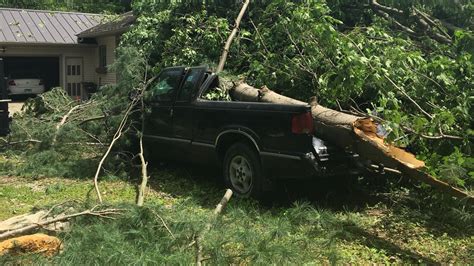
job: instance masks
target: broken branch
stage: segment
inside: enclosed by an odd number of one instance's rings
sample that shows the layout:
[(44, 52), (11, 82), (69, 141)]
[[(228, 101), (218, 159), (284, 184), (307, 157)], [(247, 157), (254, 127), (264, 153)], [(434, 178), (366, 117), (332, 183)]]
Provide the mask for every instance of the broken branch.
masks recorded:
[(224, 68), (225, 63), (228, 55), (229, 50), (233, 40), (235, 37), (240, 26), (240, 23), (243, 17), (250, 2), (250, 0), (245, 0), (244, 4), (243, 5), (237, 18), (236, 19), (234, 27), (229, 37), (228, 38), (224, 47), (224, 50), (221, 56), (218, 67), (217, 66), (216, 73), (217, 73), (221, 72)]
[[(85, 106), (80, 104), (73, 107), (65, 114), (61, 120), (56, 126), (56, 131), (54, 137), (53, 135), (52, 145), (55, 145), (57, 138), (58, 135), (61, 127), (64, 125), (71, 114), (78, 109), (79, 109)], [(87, 104), (88, 103), (84, 104), (87, 105)]]
[[(407, 12), (391, 7), (385, 6), (379, 3), (375, 0), (370, 0), (370, 6), (375, 13), (380, 16), (388, 20), (398, 28), (413, 37), (418, 38), (424, 34), (432, 39), (442, 43), (448, 44), (452, 43), (452, 39), (441, 26), (432, 19), (425, 13), (422, 12), (415, 8), (414, 7), (412, 11), (409, 15)], [(410, 27), (412, 23), (416, 24), (415, 27)], [(441, 34), (435, 31), (434, 29), (438, 30)], [(405, 20), (405, 23), (402, 23), (401, 20)]]
[(370, 5), (374, 8), (376, 9), (392, 15), (399, 16), (405, 16), (405, 13), (401, 10), (391, 7), (385, 6), (380, 4), (375, 0), (370, 0)]
[(204, 229), (201, 233), (196, 236), (195, 235), (194, 243), (196, 246), (196, 265), (201, 266), (203, 261), (205, 260), (202, 253), (203, 253), (202, 240), (206, 232), (207, 233), (211, 229), (214, 221), (227, 205), (229, 201), (233, 194), (232, 190), (228, 189), (227, 189), (225, 194), (219, 203), (214, 210), (213, 214), (209, 222), (205, 225)]
[(100, 190), (98, 184), (98, 179), (103, 165), (105, 161), (112, 149), (116, 142), (120, 139), (123, 134), (123, 131), (126, 124), (128, 120), (130, 112), (131, 112), (137, 101), (134, 99), (129, 105), (127, 108), (125, 113), (113, 138), (111, 142), (99, 163), (94, 178), (94, 187), (100, 203), (102, 203), (103, 202)]
[(120, 214), (125, 210), (121, 209), (107, 209), (96, 211), (97, 207), (77, 213), (62, 216), (58, 216), (52, 219), (46, 219), (45, 215), (41, 214), (42, 218), (37, 222), (25, 225), (19, 228), (15, 228), (15, 229), (4, 232), (0, 234), (0, 241), (23, 234), (30, 233), (33, 231), (40, 229), (47, 225), (70, 220), (71, 219), (80, 216), (94, 216), (103, 218), (107, 218), (111, 219), (111, 216)]

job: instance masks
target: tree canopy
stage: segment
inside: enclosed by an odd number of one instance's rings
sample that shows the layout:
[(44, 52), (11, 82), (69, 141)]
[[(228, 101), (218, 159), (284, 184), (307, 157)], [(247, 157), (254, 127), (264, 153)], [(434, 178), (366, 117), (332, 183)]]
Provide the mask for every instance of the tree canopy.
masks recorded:
[(57, 11), (74, 11), (90, 13), (122, 13), (130, 9), (131, 0), (103, 0), (99, 1), (89, 0), (37, 0), (33, 1), (27, 0), (0, 0), (0, 7), (20, 8), (29, 9), (54, 10)]

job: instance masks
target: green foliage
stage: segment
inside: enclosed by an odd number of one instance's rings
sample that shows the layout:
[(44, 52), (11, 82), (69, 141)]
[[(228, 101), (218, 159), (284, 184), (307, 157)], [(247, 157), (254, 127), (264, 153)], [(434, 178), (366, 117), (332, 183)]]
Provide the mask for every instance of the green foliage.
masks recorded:
[(217, 101), (231, 101), (231, 98), (227, 90), (216, 87), (216, 88), (209, 90), (201, 97), (208, 100)]
[(131, 0), (102, 0), (100, 1), (88, 0), (37, 0), (33, 1), (29, 0), (0, 0), (0, 7), (4, 7), (26, 9), (33, 9), (65, 11), (75, 11), (91, 13), (122, 13), (130, 9)]
[[(258, 86), (266, 85), (280, 93), (306, 101), (311, 96), (316, 95), (320, 103), (333, 108), (340, 108), (370, 114), (382, 119), (389, 133), (388, 140), (407, 148), (428, 161), (429, 171), (454, 184), (471, 187), (473, 183), (464, 173), (474, 171), (469, 164), (461, 164), (449, 159), (457, 154), (469, 161), (472, 156), (472, 97), (474, 89), (474, 71), (473, 36), (468, 22), (462, 24), (460, 19), (451, 22), (461, 28), (453, 35), (454, 43), (450, 45), (440, 44), (427, 37), (412, 39), (401, 32), (393, 31), (388, 22), (375, 15), (360, 2), (347, 1), (289, 1), (252, 2), (229, 54), (226, 69), (230, 74), (246, 76), (247, 81)], [(166, 66), (207, 64), (217, 62), (228, 33), (239, 9), (239, 5), (228, 3), (230, 8), (222, 8), (226, 4), (212, 3), (178, 3), (166, 4), (143, 0), (134, 2), (134, 10), (139, 15), (137, 24), (124, 36), (122, 45), (140, 47), (142, 54), (149, 56), (151, 65), (156, 70)], [(406, 10), (416, 7), (436, 15), (440, 9), (447, 13), (467, 17), (472, 4), (461, 2), (458, 6), (440, 2), (412, 1), (398, 2), (381, 0), (381, 3)]]
[[(451, 25), (472, 30), (474, 27), (474, 6), (471, 0), (455, 0), (457, 1), (448, 0), (377, 0), (378, 3), (405, 11), (409, 11), (415, 8), (422, 10), (432, 15), (437, 19), (445, 23), (450, 23)], [(329, 6), (331, 7), (331, 14), (344, 22), (346, 26), (352, 27), (363, 24), (371, 23), (373, 19), (370, 9), (367, 8), (367, 1), (361, 0), (333, 0), (331, 1), (327, 1)]]
[[(388, 139), (415, 152), (428, 163), (429, 171), (452, 184), (472, 191), (474, 182), (474, 162), (472, 156), (472, 106), (474, 69), (472, 35), (468, 24), (456, 32), (454, 45), (441, 45), (427, 38), (413, 40), (402, 33), (391, 30), (388, 23), (366, 10), (355, 12), (341, 4), (355, 1), (289, 1), (277, 0), (252, 3), (230, 52), (226, 70), (231, 75), (241, 75), (257, 86), (266, 85), (284, 94), (304, 100), (313, 95), (323, 104), (333, 108), (339, 107), (380, 117), (389, 131)], [(390, 204), (366, 207), (367, 201), (355, 211), (323, 209), (310, 203), (298, 203), (291, 206), (266, 208), (253, 201), (233, 198), (224, 215), (217, 220), (212, 230), (205, 235), (203, 245), (209, 264), (258, 264), (365, 263), (468, 263), (472, 261), (472, 237), (474, 217), (470, 207), (428, 189), (402, 188), (396, 182), (397, 189), (391, 189), (375, 199)], [(150, 76), (166, 66), (178, 64), (193, 65), (217, 62), (226, 38), (238, 10), (236, 1), (189, 3), (134, 0), (134, 9), (139, 16), (137, 24), (123, 36), (119, 59), (115, 67), (121, 78), (121, 84), (102, 88), (93, 98), (87, 111), (75, 112), (59, 131), (56, 126), (71, 108), (78, 105), (59, 90), (54, 90), (28, 103), (24, 114), (15, 117), (10, 142), (19, 142), (6, 152), (15, 162), (0, 161), (0, 173), (35, 176), (91, 176), (97, 162), (106, 147), (102, 145), (83, 145), (87, 142), (109, 142), (122, 117), (133, 89), (142, 84), (146, 72)], [(214, 186), (203, 185), (204, 181), (187, 178), (184, 170), (171, 172), (161, 168), (158, 174), (153, 172), (150, 186), (160, 190), (148, 198), (146, 208), (127, 207), (131, 211), (116, 220), (96, 220), (86, 217), (79, 219), (71, 231), (60, 235), (65, 244), (64, 252), (51, 259), (25, 257), (25, 262), (33, 260), (40, 264), (189, 264), (194, 262), (195, 250), (190, 244), (209, 219), (213, 205), (218, 202), (222, 192)], [(90, 200), (90, 185), (50, 183), (40, 192), (33, 181), (26, 189), (16, 184), (0, 186), (0, 207), (23, 201), (30, 205), (57, 196)], [(123, 151), (132, 138), (127, 137), (120, 142), (105, 167), (107, 175), (123, 177), (127, 154)], [(106, 198), (134, 200), (133, 188), (106, 187)], [(18, 258), (1, 257), (0, 264), (17, 263)], [(81, 124), (81, 120), (102, 115), (106, 118)], [(401, 1), (397, 7), (410, 8), (410, 1)], [(220, 91), (214, 91), (210, 99), (222, 98)], [(163, 221), (168, 225), (173, 235), (165, 228)], [(381, 186), (367, 191), (380, 191)], [(432, 5), (427, 11), (436, 12)], [(395, 1), (382, 2), (395, 5)]]

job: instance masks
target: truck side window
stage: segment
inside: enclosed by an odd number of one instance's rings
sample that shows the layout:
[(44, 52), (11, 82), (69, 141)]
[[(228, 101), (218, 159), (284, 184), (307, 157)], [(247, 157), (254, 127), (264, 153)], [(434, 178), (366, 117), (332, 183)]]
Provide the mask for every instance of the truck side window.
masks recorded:
[(182, 69), (169, 69), (171, 70), (166, 70), (160, 74), (159, 78), (153, 84), (150, 89), (150, 98), (154, 101), (172, 101), (174, 95), (179, 87), (181, 81), (182, 75)]
[(178, 97), (178, 101), (189, 101), (191, 97), (195, 91), (202, 75), (201, 75), (203, 71), (202, 69), (190, 69), (186, 77), (180, 93)]

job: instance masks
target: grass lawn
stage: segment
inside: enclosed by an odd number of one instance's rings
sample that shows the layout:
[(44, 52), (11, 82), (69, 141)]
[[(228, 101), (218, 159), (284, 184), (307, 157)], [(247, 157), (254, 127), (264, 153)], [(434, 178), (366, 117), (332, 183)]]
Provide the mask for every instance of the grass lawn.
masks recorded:
[[(232, 198), (222, 216), (214, 222), (214, 226), (204, 237), (203, 247), (207, 264), (269, 264), (372, 263), (445, 263), (474, 264), (473, 209), (465, 210), (451, 205), (441, 206), (407, 190), (382, 188), (375, 193), (370, 186), (358, 185), (353, 182), (309, 182), (302, 184), (291, 182), (280, 188), (271, 198), (271, 203), (244, 199)], [(194, 264), (195, 248), (192, 243), (196, 233), (201, 231), (224, 192), (222, 185), (209, 173), (191, 166), (181, 167), (170, 165), (154, 169), (144, 209), (134, 207), (137, 180), (104, 180), (100, 185), (108, 204), (128, 209), (127, 213), (115, 220), (105, 220), (84, 217), (76, 220), (71, 231), (58, 235), (64, 242), (64, 251), (56, 257), (49, 259), (30, 257), (0, 257), (0, 264), (24, 262), (63, 264)], [(0, 178), (0, 220), (33, 210), (69, 200), (78, 200), (89, 206), (96, 203), (96, 197), (91, 180), (54, 178), (29, 178), (5, 176)], [(168, 225), (171, 233), (163, 225)]]

